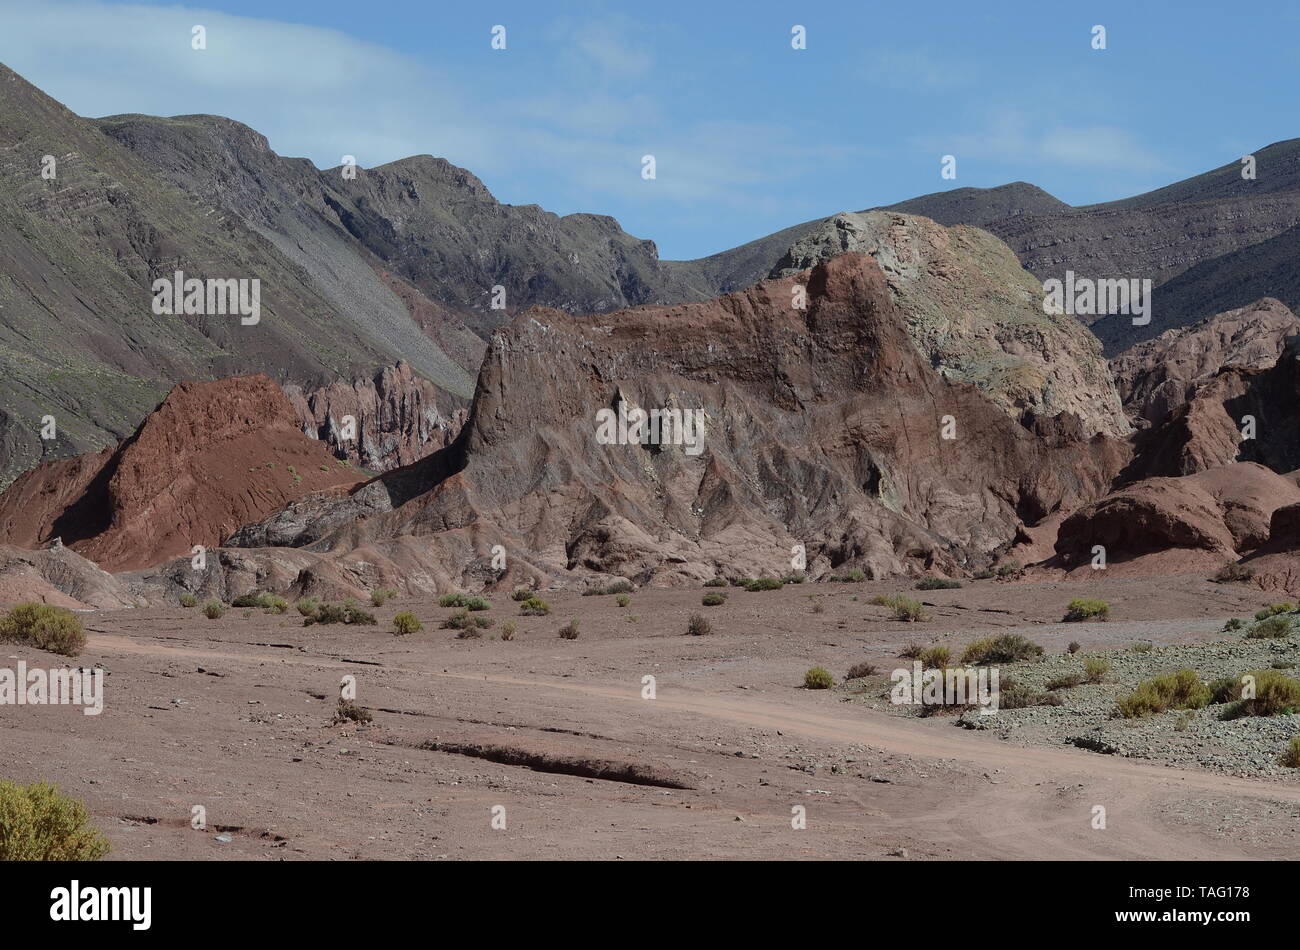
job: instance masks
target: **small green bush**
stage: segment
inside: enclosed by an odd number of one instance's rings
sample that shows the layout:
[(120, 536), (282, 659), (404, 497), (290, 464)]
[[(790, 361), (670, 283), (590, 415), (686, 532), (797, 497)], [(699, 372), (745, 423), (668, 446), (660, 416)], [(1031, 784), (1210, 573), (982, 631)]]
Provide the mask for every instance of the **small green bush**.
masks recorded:
[(203, 615), (209, 619), (220, 619), (224, 614), (226, 610), (225, 606), (219, 601), (215, 599), (210, 599), (203, 605), (202, 609)]
[(1173, 709), (1198, 709), (1208, 705), (1212, 696), (1210, 689), (1192, 669), (1183, 669), (1162, 675), (1141, 683), (1129, 696), (1118, 701), (1119, 712), (1126, 718), (1143, 718)]
[(1048, 691), (1054, 691), (1073, 688), (1081, 685), (1084, 681), (1084, 676), (1079, 673), (1067, 673), (1051, 679), (1045, 684)]
[(781, 579), (770, 577), (761, 577), (756, 579), (751, 580), (744, 585), (746, 591), (754, 592), (780, 589), (784, 585)]
[(1288, 748), (1281, 757), (1280, 762), (1283, 766), (1290, 768), (1300, 768), (1300, 736), (1293, 736), (1290, 740)]
[(748, 577), (734, 577), (728, 579), (729, 585), (735, 587), (745, 587), (753, 581), (753, 579)]
[(521, 615), (542, 616), (549, 614), (551, 608), (548, 602), (541, 598), (535, 597), (530, 597), (521, 603)]
[(184, 592), (179, 595), (179, 602), (182, 607), (188, 608), (192, 608), (196, 606), (198, 602), (197, 597), (192, 593), (188, 592)]
[(399, 635), (409, 635), (423, 630), (422, 625), (416, 616), (412, 612), (404, 611), (396, 614), (393, 619), (394, 629), (395, 633)]
[(382, 607), (388, 600), (397, 596), (398, 592), (395, 588), (383, 588), (375, 590), (371, 594), (371, 604), (376, 607)]
[(314, 615), (320, 606), (320, 602), (318, 598), (314, 597), (303, 597), (298, 600), (296, 604), (296, 608), (300, 614), (305, 617)]
[(703, 583), (705, 587), (725, 587), (729, 586), (727, 580), (721, 577), (715, 577)]
[(926, 620), (927, 616), (921, 602), (899, 595), (893, 602), (894, 619), (906, 622), (920, 622)]
[(443, 629), (454, 629), (464, 631), (476, 631), (489, 628), (493, 625), (493, 621), (487, 618), (472, 616), (467, 608), (463, 608), (452, 613), (443, 623)]
[(78, 656), (85, 647), (86, 638), (80, 617), (71, 611), (61, 607), (35, 602), (26, 602), (16, 605), (0, 622), (0, 641), (13, 641), (29, 644), (37, 648), (69, 657)]
[(503, 623), (500, 633), (500, 638), (504, 641), (509, 641), (513, 640), (518, 628), (517, 622), (513, 620), (508, 620)]
[(810, 689), (830, 689), (833, 685), (833, 676), (829, 671), (821, 667), (814, 667), (805, 672), (804, 683), (805, 688)]
[(445, 608), (457, 608), (464, 607), (467, 599), (466, 595), (459, 593), (451, 593), (440, 596), (439, 601), (439, 606)]
[(462, 606), (473, 612), (483, 611), (491, 609), (492, 605), (487, 599), (480, 597), (467, 597), (460, 606)]
[(717, 606), (725, 604), (726, 600), (726, 595), (719, 593), (708, 593), (702, 596), (702, 605), (707, 607), (710, 606)]
[(373, 721), (373, 715), (370, 710), (350, 700), (339, 698), (333, 722), (337, 725), (349, 721), (365, 724)]
[(521, 602), (526, 601), (533, 597), (534, 592), (530, 589), (522, 586), (514, 589), (511, 595), (511, 599), (516, 602)]
[(958, 589), (962, 587), (961, 582), (953, 579), (934, 577), (927, 577), (918, 582), (914, 587), (915, 590), (924, 591), (946, 589)]
[(630, 604), (630, 596), (626, 594), (619, 594), (614, 598), (618, 606), (624, 608)]
[(975, 572), (973, 576), (975, 580), (985, 580), (994, 578), (995, 574), (993, 570), (987, 569), (982, 569), (982, 570)]
[(1070, 601), (1067, 607), (1067, 612), (1064, 618), (1065, 622), (1075, 622), (1093, 619), (1106, 620), (1109, 612), (1109, 606), (1107, 602), (1097, 599), (1077, 598)]
[(711, 625), (708, 620), (698, 613), (692, 613), (689, 618), (687, 631), (688, 635), (697, 636), (704, 636), (711, 633)]
[(1012, 561), (1001, 565), (996, 568), (994, 573), (997, 578), (1004, 578), (1019, 574), (1021, 570), (1021, 566), (1018, 562)]
[(915, 642), (911, 642), (902, 648), (899, 653), (899, 657), (907, 659), (918, 659), (925, 652), (926, 647), (921, 644)]
[(354, 600), (349, 599), (345, 603), (343, 608), (344, 612), (344, 622), (351, 625), (374, 625), (378, 622), (373, 614), (361, 610)]
[(1111, 669), (1111, 664), (1108, 660), (1101, 658), (1087, 658), (1084, 663), (1084, 677), (1088, 683), (1097, 684), (1102, 682)]
[(781, 578), (782, 584), (802, 584), (805, 580), (805, 575), (801, 574), (790, 574)]
[(972, 642), (964, 650), (961, 659), (962, 665), (984, 665), (1034, 660), (1044, 655), (1044, 648), (1019, 634), (1004, 634), (993, 637), (980, 639)]
[(274, 614), (282, 614), (286, 613), (289, 607), (288, 601), (284, 598), (277, 595), (268, 595), (266, 607)]
[(1137, 641), (1132, 644), (1130, 649), (1135, 652), (1144, 654), (1153, 651), (1154, 645), (1151, 641), (1147, 641)]
[(4, 779), (0, 784), (0, 861), (95, 861), (109, 852), (109, 842), (90, 822), (88, 810), (80, 801), (62, 794), (51, 784), (39, 782), (26, 787)]
[(1260, 621), (1281, 614), (1294, 612), (1296, 608), (1294, 604), (1287, 602), (1283, 602), (1270, 605), (1262, 609), (1255, 614), (1255, 620)]
[(1244, 621), (1238, 618), (1231, 618), (1226, 621), (1223, 630), (1226, 632), (1233, 632), (1241, 629), (1245, 626)]
[(1244, 636), (1249, 639), (1265, 639), (1286, 637), (1292, 632), (1293, 622), (1290, 617), (1282, 615), (1269, 616), (1254, 623)]
[(1244, 698), (1244, 685), (1239, 679), (1229, 697), (1236, 702), (1225, 712), (1223, 719), (1232, 719), (1249, 716), (1254, 717), (1264, 717), (1295, 714), (1300, 708), (1300, 682), (1277, 670), (1266, 669), (1252, 671), (1249, 675), (1254, 678), (1254, 697)]
[(568, 640), (574, 640), (578, 638), (579, 634), (579, 621), (575, 618), (571, 618), (570, 622), (560, 629), (559, 634), (560, 638)]
[(832, 574), (829, 578), (830, 582), (849, 583), (863, 582), (866, 578), (865, 572), (859, 568), (851, 568), (839, 574)]
[(947, 667), (951, 659), (951, 652), (948, 648), (941, 646), (937, 646), (926, 649), (922, 652), (919, 659), (924, 669), (942, 669)]
[(1078, 652), (1081, 648), (1081, 644), (1077, 641), (1071, 641), (1067, 647), (1067, 653), (1072, 655)]
[(304, 626), (315, 623), (324, 624), (345, 623), (347, 616), (347, 611), (343, 606), (321, 603), (313, 614), (306, 617)]

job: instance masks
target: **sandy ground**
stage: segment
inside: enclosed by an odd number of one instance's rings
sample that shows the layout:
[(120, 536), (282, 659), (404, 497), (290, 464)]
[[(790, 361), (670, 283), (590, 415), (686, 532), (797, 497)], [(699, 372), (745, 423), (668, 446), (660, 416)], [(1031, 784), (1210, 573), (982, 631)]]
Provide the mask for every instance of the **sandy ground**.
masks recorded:
[[(956, 727), (949, 718), (907, 719), (871, 710), (840, 692), (801, 689), (804, 670), (821, 664), (840, 676), (859, 659), (898, 667), (897, 650), (908, 641), (958, 643), (1001, 630), (1023, 631), (1053, 652), (1078, 639), (1085, 649), (1211, 640), (1229, 616), (1243, 616), (1268, 602), (1267, 594), (1186, 577), (1057, 583), (974, 582), (961, 589), (913, 594), (933, 605), (926, 624), (901, 624), (867, 599), (905, 589), (888, 583), (797, 585), (759, 594), (732, 589), (724, 607), (701, 608), (699, 589), (639, 591), (623, 609), (612, 598), (549, 593), (551, 616), (518, 617), (518, 605), (497, 594), (484, 640), (459, 640), (438, 625), (452, 610), (400, 599), (376, 610), (379, 626), (303, 626), (300, 616), (231, 610), (219, 621), (182, 608), (95, 612), (85, 615), (91, 643), (75, 665), (107, 667), (105, 711), (90, 718), (74, 707), (0, 707), (4, 778), (51, 781), (84, 799), (119, 859), (628, 859), (647, 858), (856, 859), (1279, 858), (1293, 856), (1300, 841), (1300, 777), (1242, 778), (1059, 747), (1025, 747)], [(371, 725), (331, 724), (340, 681), (355, 676), (358, 703), (375, 711)], [(1103, 595), (1113, 606), (1109, 623), (1059, 624), (1068, 599)], [(59, 666), (55, 656), (5, 644), (0, 665)], [(426, 629), (408, 637), (393, 636), (390, 619), (399, 610), (414, 610)], [(690, 613), (703, 612), (714, 626), (707, 638), (684, 635)], [(556, 631), (572, 616), (582, 623), (579, 640), (561, 640)], [(488, 639), (511, 617), (520, 623), (515, 640)], [(190, 827), (195, 805), (206, 808), (206, 829)], [(644, 676), (655, 677), (655, 699), (642, 698)], [(1105, 829), (1093, 828), (1096, 805), (1105, 809)], [(495, 806), (504, 808), (505, 828), (493, 828)], [(791, 827), (798, 805), (807, 828)]]

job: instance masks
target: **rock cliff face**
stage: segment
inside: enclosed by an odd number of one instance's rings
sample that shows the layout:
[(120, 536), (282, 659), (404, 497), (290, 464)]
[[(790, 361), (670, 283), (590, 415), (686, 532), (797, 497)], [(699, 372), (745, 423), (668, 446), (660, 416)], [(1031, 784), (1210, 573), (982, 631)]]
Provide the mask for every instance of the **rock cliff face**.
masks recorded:
[[(1078, 506), (1105, 492), (1127, 457), (1126, 446), (1101, 436), (1088, 439), (1077, 417), (1014, 421), (973, 386), (944, 379), (916, 352), (878, 264), (866, 255), (849, 253), (806, 271), (706, 303), (631, 309), (593, 319), (535, 307), (492, 336), (468, 423), (453, 446), (355, 490), (343, 502), (307, 497), (231, 538), (232, 545), (304, 545), (329, 558), (421, 562), (424, 575), (473, 584), (496, 543), (523, 573), (601, 572), (669, 583), (727, 573), (790, 572), (793, 546), (803, 544), (812, 577), (855, 565), (874, 575), (930, 569), (953, 572), (984, 564), (1010, 543), (1023, 523)], [(602, 412), (620, 406), (681, 411), (702, 422), (698, 452), (688, 444), (604, 444), (597, 434)], [(791, 308), (796, 285), (807, 291), (807, 309)]]
[(0, 498), (0, 542), (26, 548), (46, 547), (55, 539), (108, 571), (127, 571), (190, 553), (194, 545), (213, 546), (241, 524), (260, 518), (302, 493), (353, 486), (359, 479), (358, 473), (334, 459), (323, 445), (304, 436), (285, 394), (265, 375), (177, 385), (132, 437), (112, 450), (46, 463), (22, 475)]
[(1249, 306), (1219, 314), (1192, 326), (1167, 331), (1156, 338), (1140, 343), (1110, 362), (1123, 403), (1139, 425), (1161, 424), (1186, 402), (1198, 384), (1206, 382), (1226, 366), (1239, 366), (1256, 369), (1272, 368), (1282, 353), (1287, 337), (1300, 333), (1300, 320), (1284, 304), (1273, 298), (1262, 298)]
[(970, 226), (944, 227), (924, 217), (876, 211), (838, 214), (793, 245), (773, 271), (773, 276), (785, 276), (847, 251), (871, 254), (884, 273), (892, 300), (906, 320), (907, 332), (918, 351), (939, 373), (953, 380), (973, 383), (1015, 419), (1030, 413), (1043, 417), (1069, 411), (1080, 418), (1086, 433), (1123, 437), (1130, 429), (1097, 341), (1074, 317), (1044, 313), (1042, 283), (1022, 268), (1007, 246), (989, 233)]
[[(359, 377), (347, 382), (341, 380), (307, 393), (292, 383), (283, 388), (306, 434), (327, 444), (337, 458), (344, 458), (369, 471), (382, 472), (407, 465), (453, 442), (468, 414), (468, 404), (415, 375), (408, 363), (400, 362), (369, 377)], [(350, 416), (351, 432), (345, 424)]]

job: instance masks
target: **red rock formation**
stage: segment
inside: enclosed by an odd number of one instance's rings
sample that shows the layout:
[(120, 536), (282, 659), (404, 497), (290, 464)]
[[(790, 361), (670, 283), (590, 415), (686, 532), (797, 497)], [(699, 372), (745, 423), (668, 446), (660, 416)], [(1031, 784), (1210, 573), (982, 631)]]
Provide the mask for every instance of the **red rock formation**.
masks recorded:
[[(422, 570), (464, 583), (478, 573), (491, 545), (502, 544), (514, 565), (559, 576), (571, 570), (616, 573), (644, 579), (697, 579), (721, 572), (789, 572), (792, 545), (803, 543), (813, 578), (850, 563), (875, 574), (928, 569), (954, 572), (986, 563), (1014, 538), (1020, 525), (1080, 505), (1105, 492), (1127, 457), (1127, 447), (1104, 437), (1082, 440), (1078, 421), (1062, 417), (1020, 426), (972, 386), (942, 379), (914, 349), (877, 264), (864, 254), (845, 254), (815, 268), (706, 303), (633, 309), (591, 318), (535, 307), (493, 335), (465, 432), (456, 444), (413, 467), (380, 478), (339, 504), (307, 499), (236, 535), (233, 544), (313, 544), (339, 558), (363, 546), (381, 556), (416, 558)], [(596, 414), (622, 401), (648, 409), (670, 407), (703, 412), (705, 436), (699, 455), (674, 445), (600, 444)], [(791, 309), (793, 284), (807, 285), (807, 310)]]
[(1135, 346), (1110, 361), (1124, 405), (1138, 423), (1160, 424), (1186, 402), (1196, 385), (1207, 381), (1228, 365), (1264, 369), (1274, 366), (1283, 351), (1287, 337), (1300, 332), (1300, 320), (1281, 302), (1273, 298), (1263, 298), (1246, 307), (1217, 315), (1192, 326), (1173, 329)]
[[(340, 380), (307, 393), (293, 383), (283, 387), (306, 433), (328, 444), (338, 458), (346, 458), (369, 471), (380, 472), (407, 465), (449, 444), (456, 437), (468, 414), (465, 403), (415, 374), (407, 362), (401, 361), (392, 367), (385, 367), (371, 378), (359, 377), (349, 382)], [(355, 437), (344, 438), (343, 421), (347, 415), (355, 421)]]
[(333, 459), (324, 445), (302, 434), (288, 399), (268, 376), (259, 375), (177, 385), (130, 439), (113, 449), (42, 465), (22, 475), (0, 498), (0, 542), (27, 548), (43, 546), (55, 538), (109, 571), (132, 570), (190, 552), (193, 545), (213, 546), (242, 523), (258, 519), (304, 493), (356, 484), (358, 473)]
[(1281, 512), (1300, 502), (1300, 489), (1294, 480), (1254, 463), (1238, 463), (1179, 478), (1155, 477), (1126, 486), (1072, 513), (1060, 526), (1055, 546), (1058, 555), (1045, 565), (1069, 570), (1090, 566), (1096, 544), (1105, 548), (1107, 568), (1146, 573), (1215, 568), (1268, 544)]

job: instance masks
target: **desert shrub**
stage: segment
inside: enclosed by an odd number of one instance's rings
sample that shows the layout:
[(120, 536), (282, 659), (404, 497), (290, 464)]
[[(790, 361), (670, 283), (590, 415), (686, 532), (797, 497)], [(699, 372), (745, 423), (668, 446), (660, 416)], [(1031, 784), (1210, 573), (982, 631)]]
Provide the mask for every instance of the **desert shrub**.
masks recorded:
[(618, 594), (615, 598), (617, 605), (624, 608), (630, 604), (630, 596), (626, 594)]
[(801, 574), (790, 574), (781, 578), (782, 584), (802, 584), (805, 580), (805, 575)]
[(9, 781), (0, 781), (0, 861), (91, 861), (101, 859), (109, 850), (109, 841), (89, 822), (89, 813), (80, 801), (62, 794), (51, 784), (40, 782), (25, 786)]
[(305, 617), (314, 615), (320, 606), (320, 602), (318, 598), (312, 597), (303, 597), (298, 600), (296, 604), (296, 608), (301, 615)]
[(1291, 633), (1293, 624), (1292, 620), (1289, 616), (1278, 615), (1267, 617), (1253, 624), (1244, 636), (1249, 639), (1265, 639), (1285, 637)]
[(774, 590), (779, 589), (783, 586), (783, 580), (771, 577), (761, 577), (759, 578), (750, 580), (745, 586), (745, 590), (750, 592)]
[(1154, 648), (1154, 644), (1150, 641), (1143, 640), (1141, 641), (1136, 641), (1131, 645), (1130, 649), (1135, 652), (1144, 654), (1151, 652)]
[(941, 646), (936, 646), (924, 650), (918, 658), (925, 669), (935, 668), (940, 669), (947, 667), (951, 659), (951, 652), (948, 648)]
[(1209, 684), (1211, 696), (1209, 700), (1210, 704), (1222, 704), (1232, 702), (1239, 698), (1242, 685), (1239, 679), (1231, 677), (1219, 677)]
[(996, 578), (1004, 578), (1018, 574), (1021, 570), (1021, 566), (1018, 562), (1012, 561), (998, 566), (994, 571)]
[(920, 602), (901, 595), (894, 599), (892, 606), (894, 612), (893, 617), (897, 620), (907, 622), (920, 622), (927, 619), (923, 606)]
[(465, 598), (461, 606), (475, 612), (488, 610), (492, 607), (491, 603), (487, 599), (480, 597), (470, 597)]
[(219, 619), (224, 615), (226, 608), (221, 602), (215, 599), (210, 599), (203, 605), (202, 609), (203, 615), (209, 619)]
[(439, 601), (439, 606), (445, 608), (457, 608), (465, 606), (465, 602), (467, 599), (466, 595), (459, 593), (451, 593), (440, 596)]
[(472, 616), (467, 608), (463, 608), (452, 613), (443, 623), (443, 629), (470, 630), (476, 631), (492, 627), (493, 621), (487, 618)]
[(1076, 598), (1069, 602), (1064, 620), (1068, 622), (1075, 622), (1093, 619), (1104, 620), (1108, 618), (1109, 606), (1107, 602), (1098, 599)]
[(814, 667), (805, 672), (804, 682), (805, 688), (812, 689), (830, 689), (833, 685), (833, 677), (831, 673), (822, 667)]
[(1071, 641), (1067, 647), (1067, 653), (1072, 655), (1078, 652), (1081, 648), (1081, 644), (1077, 641)]
[(729, 585), (733, 587), (744, 587), (753, 582), (753, 579), (748, 577), (743, 576), (730, 578), (728, 580)]
[(1275, 669), (1254, 670), (1248, 675), (1254, 678), (1254, 696), (1249, 698), (1243, 697), (1244, 685), (1239, 680), (1231, 695), (1231, 699), (1238, 700), (1224, 713), (1224, 718), (1229, 719), (1250, 716), (1262, 717), (1293, 714), (1300, 709), (1300, 682)]
[(703, 583), (705, 587), (727, 587), (728, 583), (726, 579), (721, 577), (715, 577)]
[(1207, 705), (1211, 698), (1211, 690), (1192, 669), (1183, 669), (1162, 675), (1141, 683), (1130, 695), (1118, 701), (1119, 712), (1126, 718), (1143, 718), (1172, 709), (1199, 709)]
[(344, 619), (345, 624), (358, 625), (375, 625), (377, 621), (374, 615), (368, 612), (361, 610), (355, 601), (350, 599), (343, 605)]
[(231, 607), (236, 608), (255, 608), (267, 606), (262, 594), (258, 593), (249, 593), (251, 594), (240, 595), (231, 601)]
[(1294, 612), (1296, 608), (1295, 605), (1288, 602), (1283, 602), (1270, 605), (1262, 609), (1255, 614), (1255, 620), (1261, 621), (1277, 615)]
[(1245, 626), (1244, 621), (1238, 618), (1231, 618), (1225, 622), (1224, 628), (1224, 632), (1233, 632), (1241, 629)]
[(548, 602), (541, 598), (535, 597), (530, 597), (521, 603), (521, 615), (542, 616), (549, 614), (551, 608)]
[(416, 616), (412, 612), (404, 611), (396, 614), (393, 619), (394, 629), (395, 633), (399, 635), (409, 635), (423, 630), (422, 625)]
[(1280, 762), (1283, 766), (1291, 768), (1300, 768), (1300, 736), (1293, 736), (1290, 740), (1288, 747), (1281, 757)]
[(958, 589), (962, 587), (961, 582), (953, 579), (933, 577), (927, 577), (918, 582), (913, 588), (920, 591), (947, 589)]
[(456, 635), (456, 639), (480, 639), (482, 636), (482, 629), (475, 625), (459, 628)]
[(516, 588), (511, 594), (511, 599), (516, 602), (520, 602), (525, 601), (533, 597), (533, 590), (522, 586)]
[(961, 659), (962, 665), (983, 665), (1033, 660), (1042, 656), (1044, 651), (1041, 646), (1018, 634), (1004, 634), (993, 637), (980, 639), (972, 642), (964, 649)]
[(1010, 677), (1002, 677), (997, 694), (999, 709), (1016, 709), (1037, 706), (1059, 706), (1063, 704), (1060, 697), (1050, 692), (1038, 692)]
[(877, 674), (878, 669), (874, 664), (864, 661), (858, 663), (851, 667), (846, 675), (845, 680), (869, 677)]
[(899, 653), (899, 657), (907, 659), (917, 659), (924, 653), (926, 648), (922, 645), (915, 642), (911, 642), (902, 648)]
[(975, 572), (973, 576), (975, 580), (985, 580), (994, 578), (995, 574), (993, 570), (987, 569), (982, 569), (982, 570)]
[(313, 614), (306, 617), (304, 625), (310, 625), (314, 623), (325, 624), (341, 623), (346, 622), (347, 612), (344, 606), (321, 603)]
[(895, 600), (895, 597), (889, 595), (879, 594), (873, 596), (867, 603), (876, 606), (881, 606), (892, 607)]
[(863, 570), (859, 568), (850, 568), (841, 573), (832, 575), (828, 578), (831, 582), (850, 583), (861, 582), (865, 580), (866, 576)]
[(711, 634), (711, 623), (699, 613), (692, 613), (688, 620), (687, 634), (694, 636), (704, 636)]
[(579, 621), (575, 618), (571, 618), (570, 622), (564, 626), (559, 631), (559, 637), (568, 640), (574, 640), (578, 638), (579, 634)]
[(820, 614), (825, 612), (825, 604), (818, 598), (810, 597), (811, 603), (811, 609), (813, 613)]
[(503, 641), (512, 641), (517, 631), (518, 625), (516, 621), (512, 620), (508, 620), (503, 623), (500, 633), (500, 636)]
[(382, 607), (388, 600), (397, 596), (398, 592), (395, 588), (383, 588), (375, 590), (371, 594), (371, 604), (376, 607)]
[(1108, 660), (1101, 658), (1087, 658), (1084, 663), (1084, 676), (1087, 682), (1097, 684), (1102, 682), (1111, 669), (1111, 664)]
[(1274, 661), (1270, 663), (1270, 667), (1274, 669), (1292, 669), (1296, 668), (1297, 663), (1288, 661)]
[(333, 722), (337, 725), (347, 721), (362, 723), (370, 723), (373, 719), (373, 715), (370, 710), (350, 700), (339, 698)]
[(1069, 673), (1050, 679), (1046, 684), (1045, 688), (1049, 691), (1053, 691), (1072, 688), (1079, 686), (1084, 682), (1084, 676), (1079, 673)]
[(286, 613), (289, 607), (288, 601), (284, 598), (277, 595), (267, 595), (266, 608), (275, 614), (282, 614)]
[(1253, 578), (1254, 569), (1235, 562), (1224, 567), (1217, 572), (1212, 579), (1215, 583), (1234, 583), (1247, 582)]
[(634, 587), (632, 583), (624, 578), (607, 585), (588, 588), (582, 592), (582, 596), (591, 596), (621, 594), (629, 594), (634, 591)]
[(179, 602), (182, 607), (189, 608), (195, 607), (198, 603), (197, 598), (193, 593), (188, 592), (184, 592), (179, 595)]
[(0, 641), (15, 641), (29, 644), (43, 650), (70, 657), (78, 656), (85, 647), (86, 638), (80, 616), (62, 607), (32, 602), (17, 604), (0, 622)]
[(710, 606), (717, 606), (725, 604), (726, 600), (726, 595), (719, 593), (708, 593), (702, 596), (702, 605), (707, 607)]

